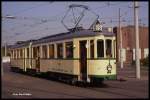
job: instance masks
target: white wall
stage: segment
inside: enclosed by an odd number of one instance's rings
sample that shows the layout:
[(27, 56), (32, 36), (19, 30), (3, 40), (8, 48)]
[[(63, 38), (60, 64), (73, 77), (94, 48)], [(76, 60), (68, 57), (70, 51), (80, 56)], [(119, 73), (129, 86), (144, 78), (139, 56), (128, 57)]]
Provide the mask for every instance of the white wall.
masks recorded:
[(150, 49), (146, 48), (144, 50), (144, 58), (146, 58), (149, 54), (149, 50)]
[[(122, 48), (123, 61), (125, 62), (126, 60), (126, 49)], [(119, 50), (119, 62), (120, 60), (120, 48)]]
[(10, 57), (6, 56), (8, 57), (2, 57), (2, 62), (10, 62)]
[[(139, 47), (139, 59), (141, 59), (141, 49)], [(133, 60), (135, 60), (135, 49), (133, 49)]]

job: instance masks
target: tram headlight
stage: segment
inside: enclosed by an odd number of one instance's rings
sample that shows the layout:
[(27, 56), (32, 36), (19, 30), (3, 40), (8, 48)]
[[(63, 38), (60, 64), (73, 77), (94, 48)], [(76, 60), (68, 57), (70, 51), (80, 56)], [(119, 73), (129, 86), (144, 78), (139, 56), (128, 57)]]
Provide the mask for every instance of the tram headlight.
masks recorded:
[(73, 45), (73, 48), (76, 48), (76, 45)]

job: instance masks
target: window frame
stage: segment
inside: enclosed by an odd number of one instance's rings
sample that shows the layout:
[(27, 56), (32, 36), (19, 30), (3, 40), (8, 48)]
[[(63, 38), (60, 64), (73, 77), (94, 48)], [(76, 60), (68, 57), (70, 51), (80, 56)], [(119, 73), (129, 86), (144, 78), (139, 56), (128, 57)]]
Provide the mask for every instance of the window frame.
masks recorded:
[[(104, 40), (102, 39), (97, 39), (96, 43), (97, 41), (97, 53), (96, 51), (97, 55), (97, 58), (104, 58), (104, 52), (105, 54), (104, 49)], [(98, 46), (98, 42), (102, 42), (101, 47), (102, 45), (102, 48)], [(99, 48), (98, 49), (98, 47), (99, 47)], [(99, 51), (100, 51), (100, 52), (99, 53)], [(100, 53), (101, 52), (103, 53)]]
[[(63, 43), (57, 43), (57, 58), (63, 58)], [(60, 49), (61, 46), (62, 52)], [(60, 53), (60, 51), (61, 51), (61, 52)]]
[[(50, 44), (48, 46), (49, 49), (48, 50), (50, 50), (48, 51), (49, 53), (48, 54), (49, 54), (49, 58), (55, 58), (55, 45), (54, 44)], [(50, 51), (52, 52), (52, 56), (50, 55)], [(50, 48), (51, 47), (51, 48)], [(52, 51), (51, 50), (52, 50)]]
[(47, 45), (42, 45), (42, 58), (48, 58), (47, 49)]
[[(68, 42), (65, 42), (65, 51), (66, 53), (65, 54), (66, 54), (66, 58), (74, 58), (74, 51), (73, 51), (73, 41), (68, 41)], [(70, 52), (70, 50), (71, 50), (71, 55), (68, 55), (67, 52), (69, 51)], [(72, 47), (69, 48), (67, 47), (68, 44), (70, 46), (71, 43)], [(69, 49), (71, 49), (69, 50)]]
[[(94, 54), (95, 52), (94, 52), (94, 46), (95, 46), (94, 40), (90, 40), (90, 58), (94, 58)], [(91, 44), (92, 43), (92, 44)], [(93, 50), (92, 49), (93, 49)], [(93, 52), (92, 52), (93, 51)]]
[[(106, 51), (105, 49), (106, 53), (106, 57), (112, 57), (112, 52), (113, 54), (112, 49), (113, 49), (112, 44), (112, 40), (111, 39), (107, 39), (105, 40), (106, 44), (105, 42), (106, 48), (105, 47)], [(110, 47), (108, 47), (108, 43), (109, 44)], [(108, 42), (108, 41), (109, 41), (110, 42)], [(109, 50), (109, 51), (108, 52), (108, 50)]]

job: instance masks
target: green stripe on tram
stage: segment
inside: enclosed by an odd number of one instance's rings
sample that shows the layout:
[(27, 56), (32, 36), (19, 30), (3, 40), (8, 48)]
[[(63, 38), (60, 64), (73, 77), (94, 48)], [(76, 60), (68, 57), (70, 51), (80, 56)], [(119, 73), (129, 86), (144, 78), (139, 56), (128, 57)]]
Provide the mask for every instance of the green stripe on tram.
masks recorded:
[(90, 75), (90, 77), (97, 79), (103, 78), (105, 80), (116, 80), (117, 79), (117, 75), (115, 74), (113, 75)]
[[(80, 60), (80, 58), (39, 58), (42, 60)], [(87, 60), (115, 60), (117, 58), (87, 58)], [(11, 58), (12, 60), (15, 59), (13, 60), (26, 59), (37, 59), (35, 58)]]

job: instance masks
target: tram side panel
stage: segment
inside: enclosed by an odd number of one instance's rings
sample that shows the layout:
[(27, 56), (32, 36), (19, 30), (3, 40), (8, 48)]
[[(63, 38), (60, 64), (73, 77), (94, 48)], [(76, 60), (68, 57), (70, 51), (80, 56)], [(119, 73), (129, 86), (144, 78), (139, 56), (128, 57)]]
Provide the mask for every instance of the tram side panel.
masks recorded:
[(16, 59), (12, 58), (11, 61), (11, 67), (17, 67), (17, 64)]
[(54, 72), (62, 74), (72, 75), (76, 75), (77, 77), (78, 74), (77, 67), (74, 66), (74, 60), (61, 60), (57, 59), (59, 60), (53, 59), (44, 59), (40, 60), (40, 72)]
[(32, 57), (31, 61), (31, 65), (32, 65), (31, 69), (36, 69), (36, 59), (33, 59)]
[(25, 69), (23, 67), (23, 59), (19, 59), (15, 61), (17, 62), (17, 68), (18, 66), (21, 70)]
[(23, 63), (23, 59), (11, 59), (11, 67), (13, 71), (16, 70), (16, 71), (21, 70), (23, 71), (23, 65), (24, 67)]
[(89, 72), (88, 72), (90, 77), (93, 78), (99, 79), (100, 78), (107, 80), (115, 80), (116, 78), (116, 66), (115, 62), (116, 64), (116, 60), (112, 60), (111, 58), (110, 63), (108, 59), (104, 60), (89, 60)]
[(58, 67), (56, 65), (56, 64), (55, 60), (50, 59), (52, 60), (46, 59), (41, 59), (40, 62), (40, 72), (44, 72), (53, 71), (51, 69)]
[(25, 61), (25, 65), (26, 69), (29, 68), (30, 68), (30, 59), (26, 59), (28, 58), (24, 59)]

